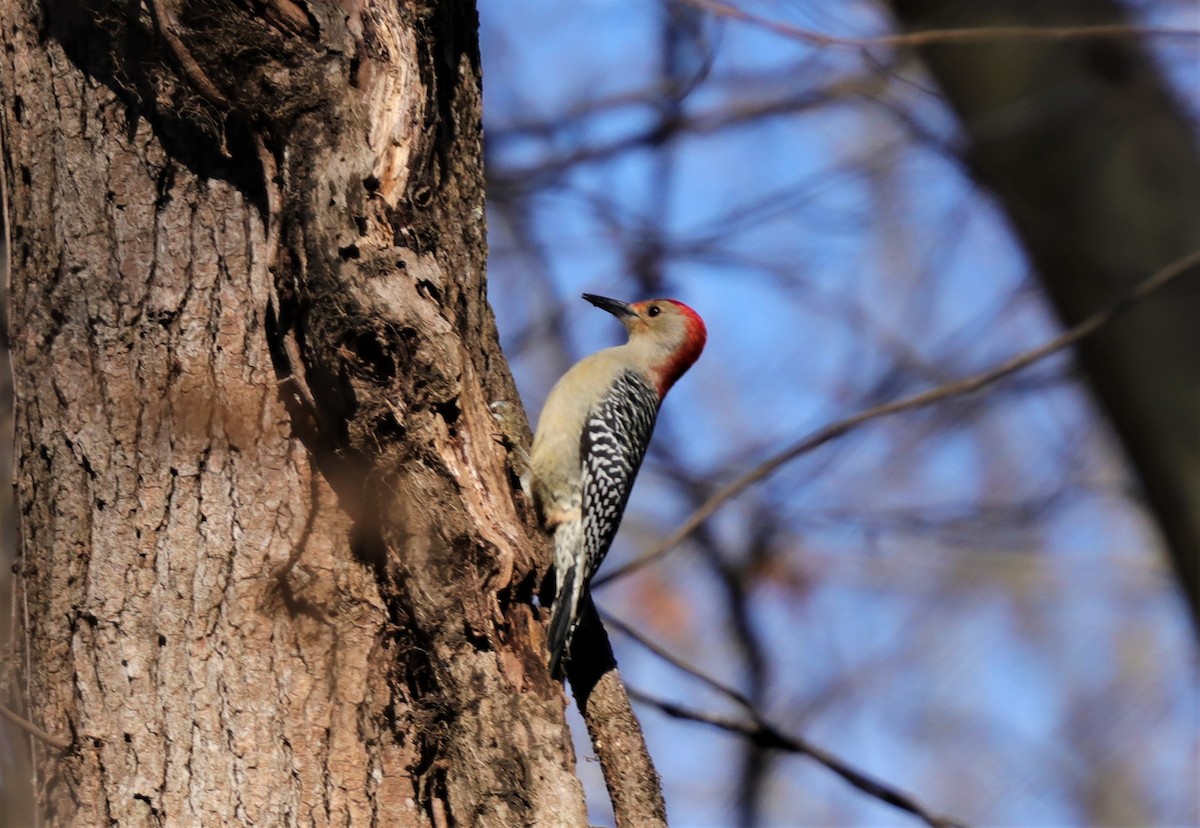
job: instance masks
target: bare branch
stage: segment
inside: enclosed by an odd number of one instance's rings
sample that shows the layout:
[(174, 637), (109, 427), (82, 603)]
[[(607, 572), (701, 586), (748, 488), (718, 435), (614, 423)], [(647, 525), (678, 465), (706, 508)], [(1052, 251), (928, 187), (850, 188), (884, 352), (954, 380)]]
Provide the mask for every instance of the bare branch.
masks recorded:
[(1042, 345), (1017, 355), (985, 371), (897, 400), (870, 408), (821, 428), (767, 460), (719, 490), (689, 516), (678, 529), (654, 547), (625, 565), (594, 580), (592, 586), (599, 586), (637, 570), (660, 557), (691, 534), (726, 502), (740, 494), (752, 485), (768, 477), (788, 462), (856, 429), (867, 422), (890, 415), (923, 407), (955, 397), (974, 393), (1077, 343), (1119, 317), (1147, 296), (1184, 276), (1200, 265), (1200, 249), (1166, 265), (1118, 299)]
[(666, 814), (660, 780), (646, 746), (642, 731), (617, 670), (610, 643), (591, 598), (585, 594), (582, 618), (574, 637), (573, 651), (587, 656), (568, 661), (568, 675), (577, 704), (600, 762), (618, 828), (666, 828)]
[(872, 797), (916, 816), (933, 828), (961, 828), (962, 823), (932, 813), (909, 795), (856, 769), (829, 753), (799, 738), (789, 736), (756, 716), (754, 721), (746, 722), (694, 710), (650, 696), (631, 688), (630, 696), (640, 702), (654, 707), (670, 717), (709, 725), (718, 729), (744, 736), (757, 745), (771, 749), (808, 756), (841, 777), (858, 790)]
[(16, 713), (4, 704), (0, 702), (0, 715), (7, 719), (28, 734), (59, 750), (66, 750), (72, 746), (72, 740), (60, 736), (56, 736), (41, 728), (32, 722)]
[(749, 714), (756, 715), (754, 704), (741, 692), (711, 677), (693, 665), (683, 660), (651, 640), (632, 627), (608, 613), (604, 613), (603, 618), (605, 623), (615, 628), (622, 634), (632, 639), (658, 657), (683, 672), (695, 678), (736, 703)]
[(869, 37), (839, 37), (769, 19), (714, 0), (674, 0), (679, 3), (703, 10), (715, 16), (747, 22), (779, 35), (820, 47), (862, 48), (876, 46), (921, 46), (930, 44), (971, 43), (1017, 40), (1080, 40), (1119, 37), (1141, 37), (1158, 36), (1192, 38), (1200, 37), (1200, 30), (1133, 26), (1122, 24), (1075, 26), (1008, 26), (944, 29)]
[(666, 650), (620, 620), (606, 614), (605, 621), (669, 664), (695, 678), (740, 706), (752, 723), (745, 723), (706, 713), (699, 713), (653, 698), (631, 689), (630, 695), (642, 702), (652, 705), (671, 717), (700, 722), (751, 737), (752, 742), (763, 747), (806, 755), (840, 776), (861, 792), (918, 816), (931, 825), (948, 828), (959, 824), (931, 814), (907, 795), (855, 769), (842, 760), (800, 738), (786, 736), (769, 724), (756, 706), (740, 691), (712, 677)]
[[(500, 187), (529, 186), (531, 181), (549, 179), (582, 165), (606, 161), (621, 154), (649, 146), (656, 146), (681, 135), (711, 135), (727, 129), (783, 115), (795, 115), (814, 110), (835, 101), (859, 98), (878, 99), (884, 82), (878, 73), (866, 76), (840, 79), (821, 88), (761, 99), (747, 98), (736, 103), (693, 113), (675, 113), (662, 117), (635, 133), (618, 136), (608, 142), (571, 149), (559, 155), (551, 154), (531, 165), (502, 171), (496, 183)], [(532, 124), (498, 131), (489, 140), (499, 141), (531, 134), (549, 133), (554, 129), (564, 130), (564, 122), (560, 119), (552, 125)]]

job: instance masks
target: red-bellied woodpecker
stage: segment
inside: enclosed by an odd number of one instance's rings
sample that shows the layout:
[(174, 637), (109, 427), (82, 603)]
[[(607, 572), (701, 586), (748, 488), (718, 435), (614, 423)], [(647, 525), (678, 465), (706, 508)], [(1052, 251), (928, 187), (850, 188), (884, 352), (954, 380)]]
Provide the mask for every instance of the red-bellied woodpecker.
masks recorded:
[(659, 407), (668, 390), (698, 358), (706, 342), (706, 326), (694, 310), (676, 300), (661, 299), (630, 303), (584, 293), (583, 298), (620, 319), (630, 334), (627, 344), (599, 351), (578, 362), (553, 386), (540, 415), (531, 458), (532, 493), (540, 518), (555, 539), (555, 593), (548, 634), (551, 673), (556, 674), (578, 622), (582, 596), (613, 541), (653, 429)]

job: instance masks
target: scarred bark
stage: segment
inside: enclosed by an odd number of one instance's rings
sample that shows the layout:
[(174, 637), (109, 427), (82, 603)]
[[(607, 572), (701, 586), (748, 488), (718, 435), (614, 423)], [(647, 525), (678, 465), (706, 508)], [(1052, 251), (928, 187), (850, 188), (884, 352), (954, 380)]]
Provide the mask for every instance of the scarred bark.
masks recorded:
[(18, 651), (27, 717), (74, 742), (67, 753), (37, 747), (37, 792), (41, 808), (55, 824), (584, 825), (586, 819), (558, 686), (542, 664), (543, 642), (529, 602), (545, 554), (488, 408), (494, 400), (517, 401), (485, 298), (479, 68), (473, 7), (466, 4), (168, 2), (35, 5), (1, 1), (4, 166), (10, 198), (20, 553), (17, 567)]

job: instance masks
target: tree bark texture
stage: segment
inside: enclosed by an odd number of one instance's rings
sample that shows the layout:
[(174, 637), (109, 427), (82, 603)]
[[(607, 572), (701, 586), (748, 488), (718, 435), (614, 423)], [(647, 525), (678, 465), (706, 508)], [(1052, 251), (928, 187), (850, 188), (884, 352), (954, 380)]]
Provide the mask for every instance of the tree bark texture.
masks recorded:
[(569, 660), (567, 666), (572, 689), (606, 780), (617, 828), (665, 828), (667, 822), (660, 778), (645, 747), (642, 731), (617, 670), (615, 658), (606, 632), (589, 594), (584, 600), (581, 619), (572, 643), (573, 652), (587, 655)]
[[(1116, 298), (1160, 268), (1200, 248), (1200, 154), (1195, 133), (1135, 34), (1116, 37), (1068, 41), (1013, 39), (985, 43), (929, 45), (919, 51), (961, 120), (967, 139), (967, 160), (974, 175), (999, 198), (1063, 322), (1072, 325)], [(1200, 329), (1200, 274), (1194, 274), (1154, 296), (1080, 345), (1077, 353), (1086, 375), (1141, 480), (1200, 631)], [(1073, 26), (1132, 23), (1114, 0), (990, 0), (976, 3), (947, 0), (893, 0), (892, 8), (906, 30), (1008, 26)]]
[(9, 183), (19, 522), (16, 655), (28, 719), (73, 741), (65, 753), (35, 744), (38, 805), (53, 825), (585, 825), (560, 685), (550, 681), (530, 597), (548, 555), (510, 468), (488, 404), (517, 400), (486, 300), (477, 20), (468, 2), (429, 3), (158, 0), (136, 3), (0, 0), (3, 170)]

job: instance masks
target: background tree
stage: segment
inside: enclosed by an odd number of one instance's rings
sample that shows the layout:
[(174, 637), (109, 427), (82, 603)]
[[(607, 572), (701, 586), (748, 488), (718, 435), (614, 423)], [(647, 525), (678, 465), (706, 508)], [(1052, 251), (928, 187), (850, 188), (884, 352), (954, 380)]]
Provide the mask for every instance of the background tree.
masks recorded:
[[(966, 142), (962, 153), (972, 172), (999, 198), (1060, 317), (1071, 325), (1145, 278), (1145, 274), (1200, 248), (1200, 153), (1192, 127), (1140, 41), (1128, 36), (1058, 42), (1019, 38), (971, 46), (930, 43), (920, 53), (962, 120)], [(1200, 384), (1195, 367), (1200, 361), (1200, 330), (1195, 323), (1200, 285), (1194, 278), (1144, 301), (1135, 312), (1079, 344), (1080, 363), (1141, 481), (1200, 632), (1200, 430), (1193, 412), (1200, 411)], [(978, 4), (901, 0), (892, 6), (901, 22), (915, 30), (1009, 26), (1070, 29), (1091, 26), (1129, 27), (1129, 18), (1117, 2), (1010, 2)]]

